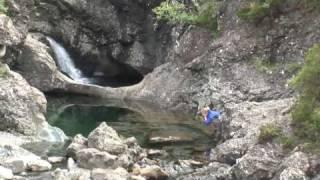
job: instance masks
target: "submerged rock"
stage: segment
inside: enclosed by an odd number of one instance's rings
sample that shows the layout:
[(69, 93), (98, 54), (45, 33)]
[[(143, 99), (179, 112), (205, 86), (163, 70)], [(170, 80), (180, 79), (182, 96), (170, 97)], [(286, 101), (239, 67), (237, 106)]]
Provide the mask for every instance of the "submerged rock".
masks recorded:
[(56, 143), (64, 143), (68, 138), (60, 128), (55, 127), (48, 125), (50, 124), (45, 123), (44, 127), (38, 132), (37, 137), (42, 140), (47, 142)]
[(153, 144), (166, 143), (177, 143), (188, 142), (192, 142), (192, 139), (189, 139), (181, 137), (176, 136), (160, 137), (156, 136), (154, 137), (150, 137), (149, 142)]
[(127, 150), (127, 146), (123, 141), (118, 135), (116, 131), (110, 127), (104, 122), (103, 122), (93, 131), (89, 134), (88, 139), (88, 146), (91, 148), (95, 148), (113, 154), (118, 154), (122, 153)]
[(163, 157), (168, 156), (168, 154), (165, 150), (153, 149), (148, 149), (147, 152), (148, 157), (155, 157), (159, 156)]

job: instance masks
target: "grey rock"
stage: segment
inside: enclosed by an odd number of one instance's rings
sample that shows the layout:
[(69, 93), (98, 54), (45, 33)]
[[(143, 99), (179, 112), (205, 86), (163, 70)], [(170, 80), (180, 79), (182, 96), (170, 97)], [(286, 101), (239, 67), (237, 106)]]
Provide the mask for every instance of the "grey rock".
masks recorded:
[(15, 131), (24, 134), (29, 135), (33, 135), (37, 134), (40, 129), (46, 124), (44, 114), (46, 111), (46, 100), (44, 96), (40, 91), (33, 87), (28, 84), (24, 78), (20, 75), (7, 69), (4, 77), (0, 77), (0, 100), (0, 111), (1, 121), (0, 130), (10, 131)]
[(10, 169), (15, 173), (20, 173), (28, 170), (35, 171), (46, 171), (51, 169), (52, 165), (48, 162), (44, 160), (43, 160), (38, 156), (20, 147), (12, 145), (6, 145), (4, 146), (0, 146), (0, 153), (1, 151), (0, 158), (0, 165), (4, 166)]
[(60, 144), (64, 144), (65, 141), (69, 139), (60, 128), (51, 126), (47, 123), (42, 123), (44, 124), (42, 128), (39, 131), (37, 135), (37, 138), (45, 142), (52, 143)]
[(135, 175), (139, 175), (145, 177), (147, 179), (166, 179), (170, 176), (167, 173), (162, 170), (159, 166), (154, 165), (152, 166), (148, 166), (141, 168), (138, 166), (133, 169), (133, 174)]
[(153, 149), (148, 149), (147, 152), (148, 157), (153, 157), (162, 156), (163, 157), (168, 155), (168, 154), (165, 150)]
[(252, 142), (252, 141), (244, 139), (245, 138), (236, 138), (228, 140), (227, 141), (217, 146), (214, 150), (212, 160), (216, 160), (220, 162), (225, 163), (232, 165), (235, 164), (237, 159), (242, 157), (247, 151)]
[(106, 169), (93, 169), (91, 173), (91, 178), (94, 180), (127, 180), (128, 178), (129, 173), (124, 169), (120, 167), (114, 170)]
[(282, 164), (283, 167), (292, 168), (300, 169), (301, 171), (305, 172), (310, 168), (309, 159), (307, 155), (307, 154), (297, 151), (299, 152), (294, 152), (293, 154), (286, 158)]
[(172, 143), (191, 142), (194, 140), (181, 137), (175, 136), (162, 137), (154, 136), (149, 138), (149, 142), (153, 144), (166, 143)]
[(236, 164), (232, 167), (231, 171), (236, 179), (245, 179), (249, 180), (258, 179), (271, 179), (276, 171), (281, 162), (281, 159), (283, 155), (281, 153), (281, 148), (276, 146), (270, 145), (265, 146), (261, 145), (257, 145), (249, 149), (247, 153), (242, 157), (238, 159)]
[(98, 149), (91, 148), (87, 148), (89, 149), (83, 149), (77, 152), (77, 160), (79, 167), (90, 169), (97, 168), (101, 168), (105, 169), (108, 168), (112, 168), (115, 166), (117, 158), (117, 156), (112, 155), (107, 152), (96, 150)]
[(14, 172), (15, 174), (24, 172), (27, 168), (26, 162), (24, 160), (16, 158), (17, 159), (13, 158), (8, 160), (1, 164), (4, 166), (12, 170), (13, 174)]
[(57, 168), (54, 172), (51, 173), (51, 177), (52, 176), (54, 180), (86, 180), (90, 179), (90, 170), (78, 168), (75, 168), (71, 170), (61, 169)]
[(31, 160), (27, 162), (27, 169), (32, 171), (35, 172), (47, 171), (51, 169), (52, 167), (52, 165), (47, 161), (40, 159), (33, 159), (35, 160)]
[(0, 44), (2, 45), (9, 46), (16, 45), (22, 42), (23, 38), (22, 34), (16, 29), (11, 19), (7, 16), (3, 14), (1, 14), (0, 17)]
[(74, 160), (73, 158), (69, 157), (67, 161), (67, 168), (70, 170), (74, 169), (78, 166), (77, 165)]
[(0, 57), (1, 59), (4, 55), (5, 57), (6, 51), (6, 46), (5, 45), (1, 45), (0, 48)]
[(51, 156), (53, 157), (48, 157), (48, 162), (53, 163), (53, 164), (56, 163), (60, 163), (66, 159), (63, 157), (55, 156)]
[(58, 89), (63, 89), (66, 83), (70, 82), (71, 80), (59, 72), (54, 60), (49, 53), (49, 47), (44, 44), (36, 39), (33, 35), (29, 34), (26, 39), (23, 46), (21, 55), (20, 55), (18, 60), (19, 64), (19, 68), (22, 74), (31, 85), (43, 91), (48, 91)]
[(87, 143), (87, 138), (83, 137), (81, 134), (77, 134), (73, 139), (71, 144), (68, 146), (67, 151), (67, 155), (71, 157), (76, 158), (76, 155), (77, 151), (81, 150), (82, 149), (88, 148)]
[(0, 166), (0, 179), (13, 179), (13, 174), (11, 170), (4, 167)]
[(137, 139), (135, 137), (131, 137), (126, 139), (125, 138), (124, 142), (128, 147), (132, 147), (133, 146), (138, 145)]
[(214, 179), (212, 180), (219, 179), (231, 179), (230, 171), (231, 167), (229, 165), (216, 162), (213, 162), (209, 164), (209, 165), (202, 168), (196, 169), (195, 172), (190, 173), (187, 175), (178, 176), (176, 179), (180, 180), (184, 179), (188, 180), (195, 179), (203, 180), (208, 179)]
[(118, 135), (116, 131), (110, 127), (104, 122), (103, 122), (94, 130), (89, 134), (88, 139), (88, 146), (91, 148), (95, 148), (113, 154), (119, 154), (124, 152), (127, 148), (127, 146), (123, 141)]
[(307, 180), (309, 179), (303, 171), (299, 169), (291, 167), (285, 169), (281, 172), (280, 176), (280, 180)]

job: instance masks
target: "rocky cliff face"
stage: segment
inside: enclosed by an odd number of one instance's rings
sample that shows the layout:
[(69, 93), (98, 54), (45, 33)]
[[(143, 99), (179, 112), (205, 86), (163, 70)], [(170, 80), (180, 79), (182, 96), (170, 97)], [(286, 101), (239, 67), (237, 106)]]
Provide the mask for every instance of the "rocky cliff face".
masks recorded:
[[(30, 31), (42, 33), (53, 37), (61, 41), (71, 50), (76, 53), (77, 60), (76, 62), (88, 76), (92, 76), (98, 73), (103, 73), (107, 76), (115, 76), (126, 72), (122, 72), (123, 67), (128, 67), (139, 72), (139, 73), (144, 74), (151, 72), (155, 67), (163, 63), (165, 60), (167, 45), (170, 41), (169, 33), (157, 33), (154, 19), (150, 9), (156, 5), (158, 1), (115, 1), (111, 0), (106, 1), (98, 0), (93, 1), (79, 0), (63, 0), (55, 1), (41, 0), (34, 3), (35, 8), (31, 16)], [(161, 26), (161, 32), (168, 31), (165, 26)]]

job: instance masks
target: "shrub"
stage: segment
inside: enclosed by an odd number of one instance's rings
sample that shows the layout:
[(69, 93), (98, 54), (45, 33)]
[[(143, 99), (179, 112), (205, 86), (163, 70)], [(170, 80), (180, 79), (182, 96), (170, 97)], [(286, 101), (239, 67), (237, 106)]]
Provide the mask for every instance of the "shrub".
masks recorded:
[(158, 20), (165, 20), (171, 23), (184, 23), (188, 24), (195, 25), (207, 28), (211, 30), (215, 33), (218, 28), (217, 13), (220, 3), (214, 0), (202, 0), (192, 8), (193, 7), (188, 7), (184, 4), (176, 1), (165, 0), (167, 1), (162, 2), (159, 6), (153, 9), (154, 14), (155, 13)]
[(256, 0), (252, 2), (248, 5), (248, 6), (238, 11), (237, 15), (240, 18), (247, 21), (258, 21), (269, 15), (271, 16), (273, 13), (281, 3), (284, 0)]
[(290, 136), (282, 136), (280, 139), (280, 143), (281, 143), (284, 149), (288, 149), (290, 150), (294, 148), (297, 144), (296, 139), (294, 137)]
[(8, 9), (6, 6), (6, 4), (5, 0), (0, 0), (0, 14), (6, 14), (6, 13)]
[(304, 137), (309, 139), (313, 141), (319, 141), (320, 129), (320, 67), (320, 44), (316, 44), (306, 53), (305, 64), (301, 70), (295, 78), (290, 82), (292, 86), (300, 92), (300, 96), (292, 111), (292, 115), (295, 131), (299, 137)]
[(281, 129), (277, 126), (275, 124), (269, 123), (271, 124), (267, 124), (260, 127), (260, 133), (258, 138), (258, 142), (261, 143), (262, 143), (273, 140), (275, 138), (280, 136), (281, 134)]
[(277, 70), (277, 68), (276, 63), (268, 59), (266, 59), (258, 57), (253, 57), (251, 60), (251, 62), (259, 72), (264, 73), (272, 73), (272, 72)]
[(163, 2), (159, 6), (153, 9), (153, 11), (156, 15), (157, 19), (162, 20), (166, 20), (170, 22), (171, 23), (179, 23), (183, 22), (192, 24), (195, 23), (195, 16), (193, 13), (189, 12), (188, 13), (186, 7), (183, 3), (175, 2), (169, 2), (168, 0)]

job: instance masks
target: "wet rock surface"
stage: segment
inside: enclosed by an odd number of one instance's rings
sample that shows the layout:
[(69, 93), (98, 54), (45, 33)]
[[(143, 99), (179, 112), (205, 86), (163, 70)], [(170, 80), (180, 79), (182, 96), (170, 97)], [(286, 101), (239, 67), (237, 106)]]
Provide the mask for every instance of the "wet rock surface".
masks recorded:
[(38, 40), (36, 35), (29, 34), (24, 42), (21, 54), (18, 59), (18, 67), (21, 73), (26, 80), (33, 86), (44, 92), (55, 90), (63, 88), (66, 83), (72, 81), (61, 73), (58, 69), (54, 60), (50, 54), (49, 55), (50, 48)]

